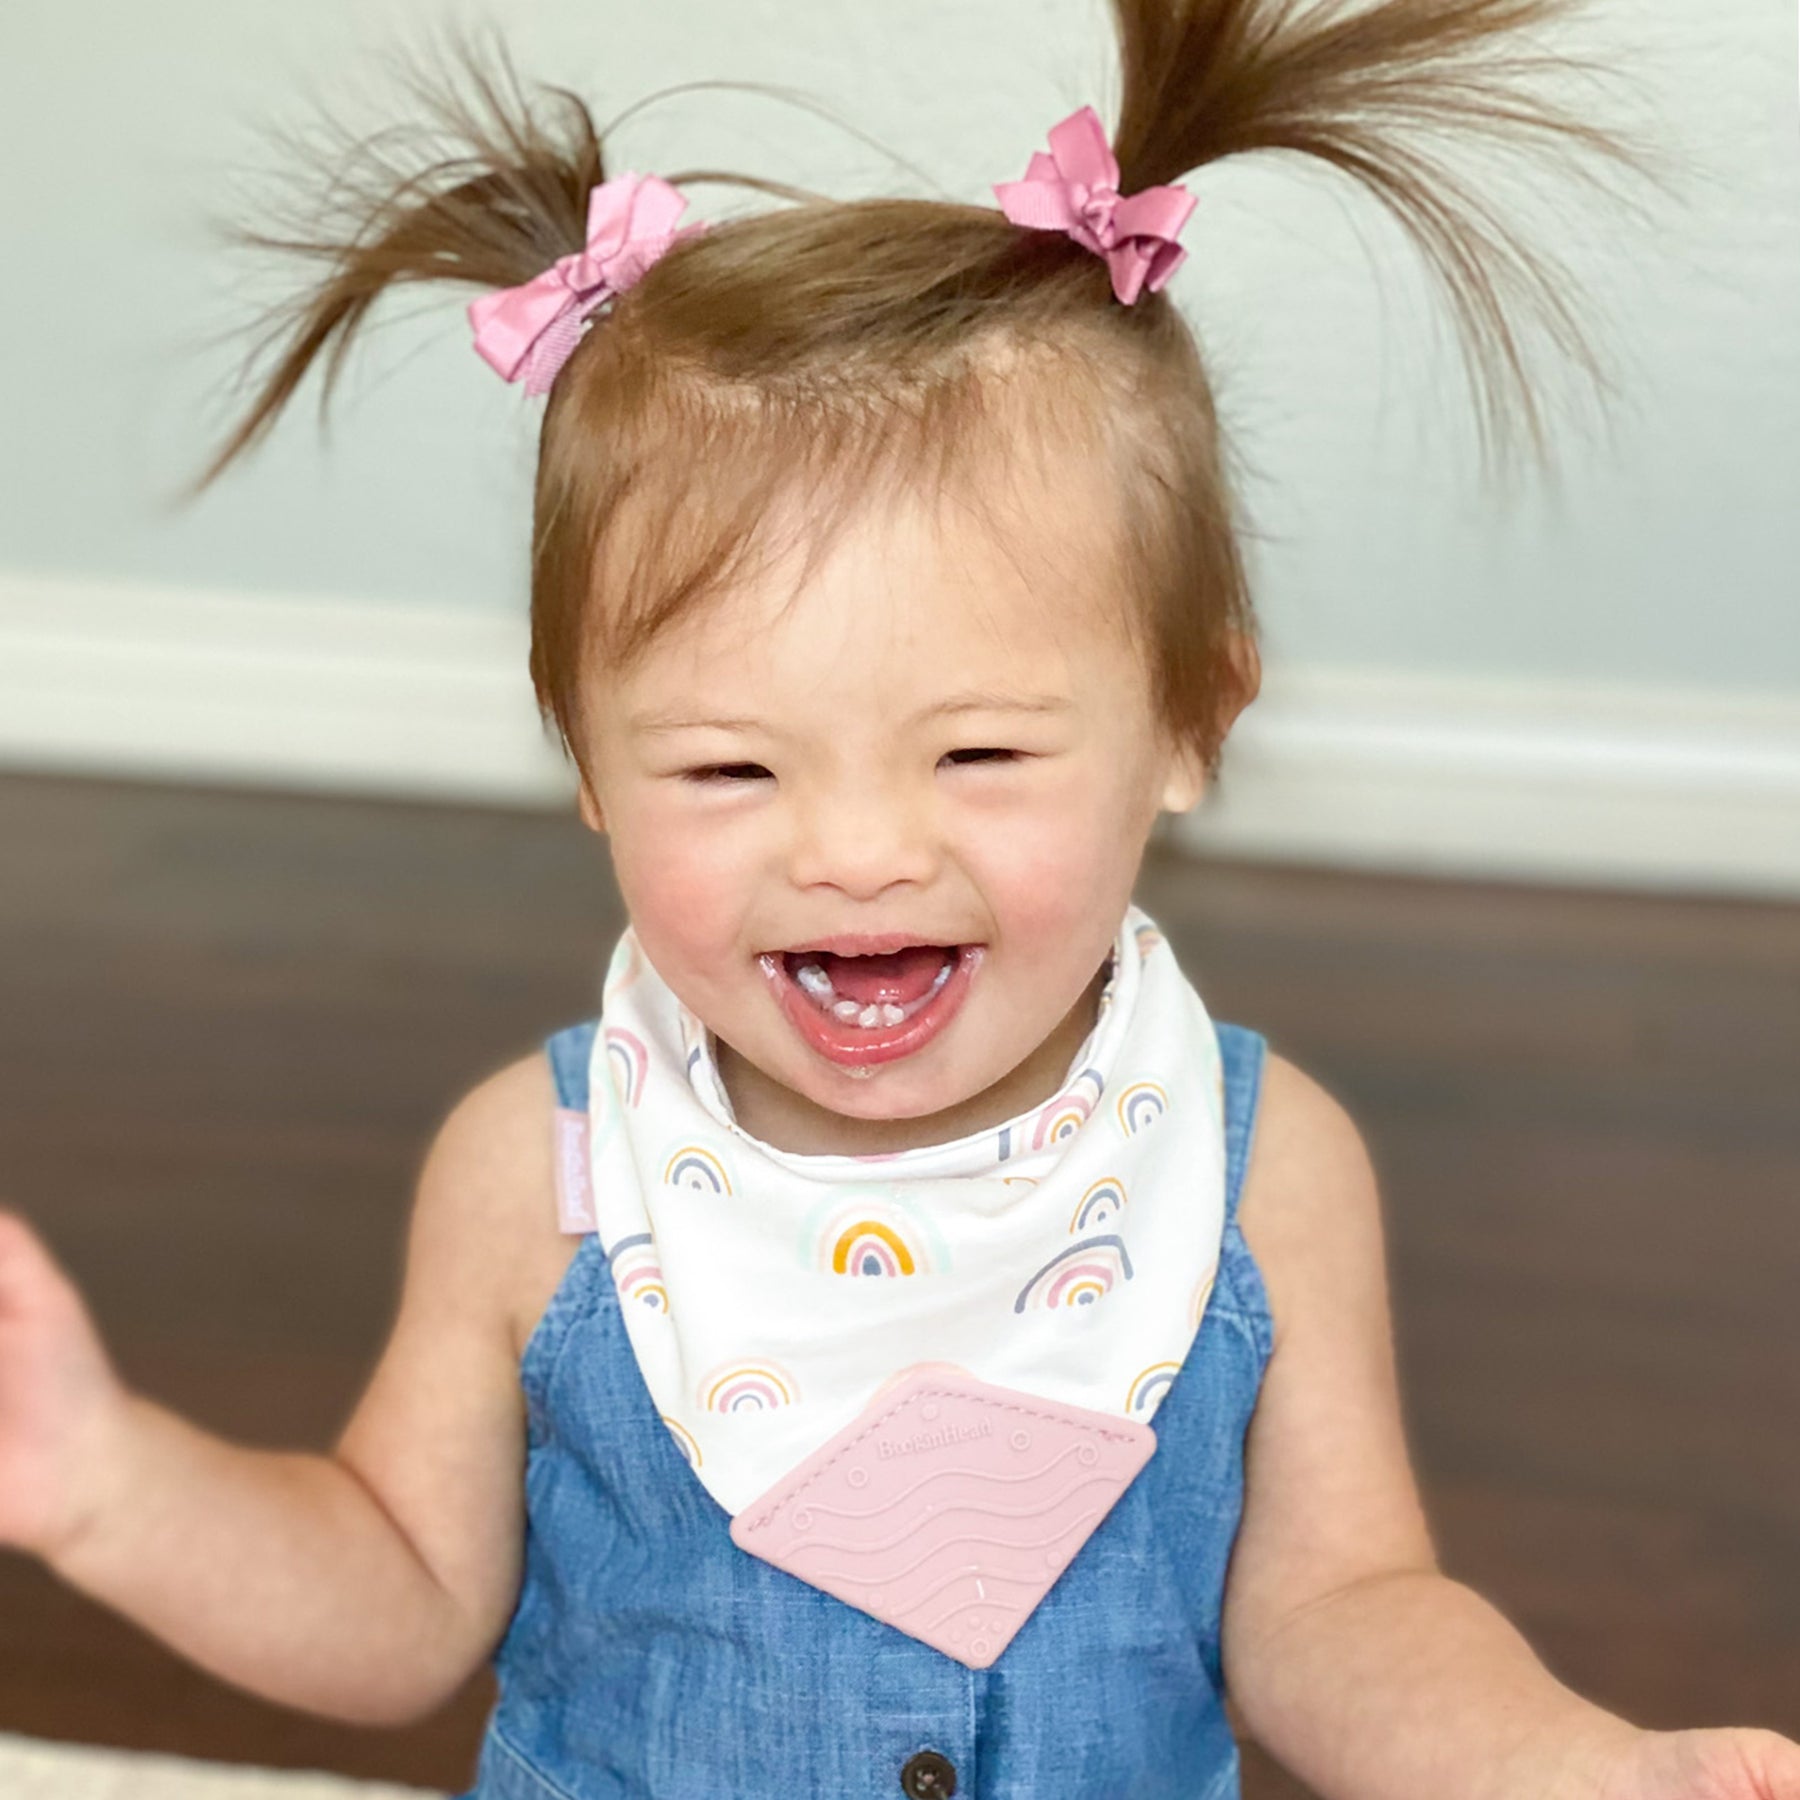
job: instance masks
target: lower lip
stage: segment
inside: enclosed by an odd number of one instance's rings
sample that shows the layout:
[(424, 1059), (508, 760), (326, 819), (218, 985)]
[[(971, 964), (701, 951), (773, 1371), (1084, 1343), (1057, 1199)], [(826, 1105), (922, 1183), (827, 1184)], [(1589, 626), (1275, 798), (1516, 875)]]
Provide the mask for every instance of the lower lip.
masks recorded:
[(870, 1067), (914, 1054), (938, 1036), (959, 1012), (984, 954), (983, 946), (960, 946), (955, 963), (942, 988), (918, 1012), (895, 1026), (867, 1029), (846, 1024), (821, 1010), (800, 990), (787, 971), (778, 953), (762, 966), (779, 1006), (801, 1037), (813, 1049), (838, 1066), (848, 1068)]

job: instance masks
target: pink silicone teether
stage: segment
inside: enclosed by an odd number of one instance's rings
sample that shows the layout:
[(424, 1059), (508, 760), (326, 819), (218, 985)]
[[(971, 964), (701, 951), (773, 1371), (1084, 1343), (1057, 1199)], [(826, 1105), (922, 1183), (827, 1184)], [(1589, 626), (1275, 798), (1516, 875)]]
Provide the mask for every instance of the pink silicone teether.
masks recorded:
[(991, 1665), (1153, 1453), (1155, 1434), (1146, 1425), (983, 1381), (951, 1364), (917, 1364), (881, 1388), (862, 1413), (735, 1516), (730, 1536), (741, 1548), (977, 1669)]

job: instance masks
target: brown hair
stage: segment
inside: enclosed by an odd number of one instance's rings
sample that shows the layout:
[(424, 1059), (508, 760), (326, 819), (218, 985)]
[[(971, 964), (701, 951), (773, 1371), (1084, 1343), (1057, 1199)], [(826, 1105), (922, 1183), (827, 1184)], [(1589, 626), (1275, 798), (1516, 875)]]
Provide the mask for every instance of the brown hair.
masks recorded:
[[(1118, 304), (1104, 262), (1062, 235), (1014, 226), (996, 207), (900, 197), (835, 201), (743, 176), (695, 170), (666, 177), (679, 186), (721, 181), (792, 202), (718, 224), (677, 244), (586, 333), (550, 391), (540, 433), (531, 571), (531, 674), (540, 709), (585, 771), (578, 693), (589, 657), (622, 668), (664, 627), (772, 550), (771, 520), (799, 501), (810, 559), (879, 483), (928, 480), (945, 493), (976, 457), (1065, 444), (1099, 459), (1115, 490), (1119, 593), (1135, 606), (1161, 718), (1214, 769), (1256, 641), (1225, 441), (1197, 341), (1166, 291)], [(1479, 198), (1405, 132), (1475, 129), (1523, 145), (1589, 151), (1650, 174), (1640, 150), (1530, 92), (1530, 77), (1594, 69), (1565, 55), (1525, 51), (1528, 33), (1567, 16), (1571, 0), (1386, 0), (1352, 11), (1329, 0), (1112, 0), (1124, 71), (1115, 147), (1124, 193), (1175, 181), (1231, 154), (1280, 149), (1317, 157), (1366, 186), (1409, 231), (1454, 304), (1487, 457), (1512, 450), (1516, 425), (1546, 454), (1543, 420), (1511, 321), (1514, 300), (1538, 314), (1559, 346), (1608, 386), (1554, 269), (1533, 256)], [(313, 228), (293, 238), (236, 231), (238, 241), (325, 260), (323, 279), (272, 317), (278, 362), (192, 494), (263, 436), (316, 357), (328, 348), (322, 409), (370, 304), (392, 284), (449, 279), (487, 289), (522, 284), (583, 243), (588, 190), (605, 178), (601, 135), (582, 99), (558, 87), (529, 102), (501, 45), (485, 53), (461, 47), (475, 101), (438, 78), (409, 78), (451, 153), (405, 159), (388, 131), (327, 162)], [(1183, 235), (1204, 254), (1204, 206)]]

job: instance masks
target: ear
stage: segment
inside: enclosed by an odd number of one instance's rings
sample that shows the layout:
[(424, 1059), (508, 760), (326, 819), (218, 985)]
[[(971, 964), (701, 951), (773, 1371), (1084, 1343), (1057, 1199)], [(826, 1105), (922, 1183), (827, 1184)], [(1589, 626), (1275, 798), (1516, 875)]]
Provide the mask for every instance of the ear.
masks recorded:
[(581, 778), (578, 788), (577, 802), (579, 815), (586, 826), (597, 833), (604, 834), (606, 830), (604, 816), (585, 778)]
[[(1223, 661), (1223, 678), (1215, 715), (1215, 743), (1221, 745), (1238, 718), (1259, 693), (1261, 678), (1260, 655), (1252, 635), (1234, 630), (1230, 636)], [(1161, 809), (1171, 812), (1186, 812), (1196, 806), (1204, 792), (1207, 781), (1205, 761), (1191, 738), (1184, 738), (1171, 752)]]
[(1197, 804), (1205, 788), (1205, 769), (1199, 750), (1189, 739), (1172, 748), (1165, 770), (1165, 781), (1160, 802), (1160, 810), (1173, 813), (1186, 813)]
[(1230, 633), (1226, 655), (1229, 672), (1227, 693), (1221, 698), (1218, 726), (1219, 739), (1221, 743), (1244, 709), (1252, 703), (1260, 691), (1262, 668), (1259, 650), (1253, 636), (1243, 630)]

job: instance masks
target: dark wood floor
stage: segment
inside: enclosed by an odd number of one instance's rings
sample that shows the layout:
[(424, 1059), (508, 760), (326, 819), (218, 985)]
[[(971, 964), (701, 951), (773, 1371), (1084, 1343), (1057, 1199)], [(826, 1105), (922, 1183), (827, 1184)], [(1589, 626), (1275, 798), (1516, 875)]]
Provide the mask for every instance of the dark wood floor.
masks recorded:
[[(1363, 1125), (1385, 1185), (1402, 1375), (1418, 1466), (1446, 1567), (1490, 1596), (1572, 1685), (1646, 1725), (1754, 1723), (1800, 1734), (1800, 907), (1573, 894), (1183, 862), (1156, 857), (1140, 890), (1219, 1016), (1252, 1025), (1341, 1097)], [(28, 1214), (84, 1286), (128, 1380), (242, 1442), (325, 1448), (346, 1416), (386, 1334), (415, 1167), (437, 1121), (472, 1081), (596, 1009), (598, 972), (621, 917), (598, 844), (572, 818), (33, 777), (0, 779), (0, 1197)], [(484, 1674), (432, 1722), (394, 1733), (338, 1726), (252, 1700), (201, 1675), (23, 1559), (0, 1552), (0, 1729), (261, 1763), (315, 1766), (452, 1788), (465, 1782), (492, 1688)], [(1250, 1750), (1246, 1793), (1264, 1800), (1301, 1792)]]

